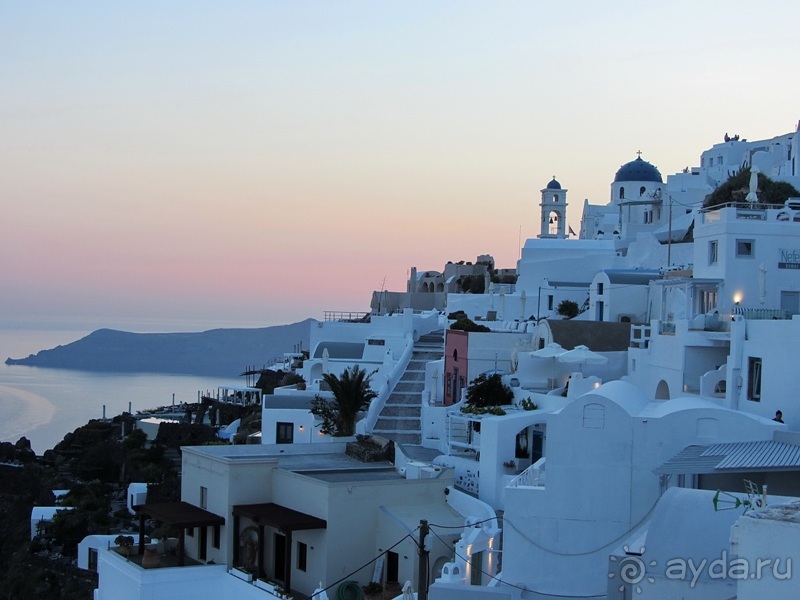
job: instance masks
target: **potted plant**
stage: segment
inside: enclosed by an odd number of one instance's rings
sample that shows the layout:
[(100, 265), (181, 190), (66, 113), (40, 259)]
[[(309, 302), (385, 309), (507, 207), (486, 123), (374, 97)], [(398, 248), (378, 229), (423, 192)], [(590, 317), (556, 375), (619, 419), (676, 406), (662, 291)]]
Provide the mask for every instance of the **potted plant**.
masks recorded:
[(370, 583), (362, 587), (364, 597), (368, 599), (373, 598), (380, 598), (381, 594), (383, 591), (383, 586), (378, 582), (370, 582)]
[(503, 463), (503, 467), (504, 467), (506, 471), (514, 473), (516, 469), (516, 462), (513, 460), (508, 460), (504, 462)]
[(157, 568), (161, 562), (161, 558), (156, 548), (146, 548), (143, 555), (142, 560), (142, 568)]
[(133, 536), (120, 534), (116, 537), (114, 541), (119, 548), (118, 552), (123, 556), (128, 557), (130, 553), (130, 550), (134, 543), (134, 539)]

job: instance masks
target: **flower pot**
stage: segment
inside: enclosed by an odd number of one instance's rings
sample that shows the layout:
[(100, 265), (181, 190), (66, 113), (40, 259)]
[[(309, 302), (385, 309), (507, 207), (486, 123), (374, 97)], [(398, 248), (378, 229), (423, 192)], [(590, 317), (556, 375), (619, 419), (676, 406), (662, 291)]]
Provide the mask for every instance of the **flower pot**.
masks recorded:
[(155, 568), (160, 566), (161, 561), (161, 557), (155, 549), (145, 549), (141, 564), (143, 568)]

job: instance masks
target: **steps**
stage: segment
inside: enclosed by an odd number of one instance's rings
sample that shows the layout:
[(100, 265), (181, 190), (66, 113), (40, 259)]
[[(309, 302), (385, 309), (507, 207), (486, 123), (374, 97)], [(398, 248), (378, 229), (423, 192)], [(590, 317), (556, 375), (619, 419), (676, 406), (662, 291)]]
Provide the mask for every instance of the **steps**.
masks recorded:
[(406, 369), (387, 400), (376, 422), (373, 433), (406, 445), (421, 445), (421, 421), (422, 393), (424, 389), (425, 367), (427, 362), (441, 359), (444, 354), (444, 331), (440, 330), (420, 337), (414, 345), (412, 356)]

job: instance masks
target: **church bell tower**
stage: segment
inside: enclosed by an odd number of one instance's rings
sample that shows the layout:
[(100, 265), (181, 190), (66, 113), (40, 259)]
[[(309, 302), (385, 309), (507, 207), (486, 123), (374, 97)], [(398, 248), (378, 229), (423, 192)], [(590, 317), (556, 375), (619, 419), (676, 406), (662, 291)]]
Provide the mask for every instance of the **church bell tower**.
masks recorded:
[(541, 229), (538, 238), (548, 238), (565, 239), (567, 236), (566, 229), (567, 225), (566, 220), (566, 212), (567, 206), (566, 197), (567, 189), (562, 189), (559, 182), (554, 177), (541, 192)]

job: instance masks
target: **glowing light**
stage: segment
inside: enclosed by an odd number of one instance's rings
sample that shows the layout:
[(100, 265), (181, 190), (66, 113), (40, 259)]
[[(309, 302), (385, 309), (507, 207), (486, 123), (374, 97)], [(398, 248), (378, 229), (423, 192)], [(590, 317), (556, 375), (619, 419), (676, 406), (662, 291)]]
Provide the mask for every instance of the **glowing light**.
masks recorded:
[(740, 293), (736, 293), (733, 297), (734, 302), (735, 304), (739, 304), (742, 300), (742, 294)]

